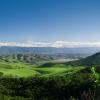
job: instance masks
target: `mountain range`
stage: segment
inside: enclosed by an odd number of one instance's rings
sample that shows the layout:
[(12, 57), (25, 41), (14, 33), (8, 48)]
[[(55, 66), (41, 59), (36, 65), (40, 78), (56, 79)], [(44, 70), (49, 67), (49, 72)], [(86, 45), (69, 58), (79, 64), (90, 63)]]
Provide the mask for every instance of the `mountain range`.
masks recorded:
[(91, 55), (92, 54), (100, 51), (100, 48), (98, 47), (84, 47), (70, 48), (62, 48), (48, 47), (24, 47), (10, 46), (1, 46), (0, 49), (0, 55), (5, 54), (9, 54), (24, 53), (30, 53), (45, 54), (60, 54), (58, 53), (67, 54), (86, 54)]

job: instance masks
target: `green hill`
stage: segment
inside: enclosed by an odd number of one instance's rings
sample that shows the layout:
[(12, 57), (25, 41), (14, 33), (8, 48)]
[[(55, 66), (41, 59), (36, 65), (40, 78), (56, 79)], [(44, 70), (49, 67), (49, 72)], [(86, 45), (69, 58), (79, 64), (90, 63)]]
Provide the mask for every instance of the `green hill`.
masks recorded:
[[(44, 76), (42, 77), (46, 76), (44, 77), (51, 76), (63, 76), (71, 73), (75, 73), (84, 68), (85, 67), (82, 67), (78, 66), (73, 68), (73, 67), (63, 64), (61, 64), (61, 62), (53, 64), (55, 63), (51, 62), (40, 65), (39, 62), (46, 61), (48, 61), (52, 59), (53, 58), (48, 57), (48, 56), (32, 54), (17, 54), (15, 55), (10, 55), (0, 56), (0, 75), (3, 76), (21, 77), (27, 77), (40, 76), (40, 77)], [(51, 65), (51, 69), (50, 67)]]
[(95, 54), (82, 59), (73, 61), (65, 62), (56, 62), (46, 63), (42, 65), (39, 66), (41, 67), (48, 67), (46, 66), (50, 67), (59, 66), (61, 67), (66, 66), (100, 66), (100, 52), (99, 52)]
[(38, 55), (19, 54), (7, 56), (0, 56), (0, 71), (1, 75), (6, 76), (22, 77), (39, 76), (58, 76), (67, 75), (69, 73), (74, 73), (79, 71), (80, 70), (85, 68), (85, 66), (99, 66), (100, 64), (100, 53), (97, 53), (93, 55), (83, 59), (75, 61), (65, 62), (67, 63), (63, 62), (53, 62), (45, 63), (41, 65), (39, 65), (33, 62), (38, 62), (38, 64), (40, 60), (41, 61), (49, 60), (52, 59), (46, 56)]
[(87, 57), (83, 59), (75, 61), (71, 61), (65, 64), (68, 65), (77, 66), (75, 65), (80, 66), (100, 66), (100, 52), (99, 52), (95, 54)]
[(40, 54), (20, 54), (19, 52), (19, 54), (5, 55), (1, 55), (0, 58), (1, 60), (5, 60), (7, 62), (21, 62), (35, 64), (39, 64), (41, 62), (54, 60), (53, 59), (51, 56)]

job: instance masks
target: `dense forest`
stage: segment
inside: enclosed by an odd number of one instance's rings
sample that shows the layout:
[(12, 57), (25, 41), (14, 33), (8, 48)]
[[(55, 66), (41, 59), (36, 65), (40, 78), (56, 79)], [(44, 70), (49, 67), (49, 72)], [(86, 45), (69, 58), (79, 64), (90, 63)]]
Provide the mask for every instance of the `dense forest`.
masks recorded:
[(71, 74), (64, 76), (46, 77), (35, 77), (21, 78), (3, 77), (1, 73), (0, 82), (0, 100), (75, 100), (94, 100), (94, 98), (99, 98), (97, 94), (97, 93), (99, 94), (98, 90), (100, 89), (99, 85), (97, 84), (98, 78), (93, 74), (95, 73), (89, 70), (91, 69), (84, 69), (79, 72)]

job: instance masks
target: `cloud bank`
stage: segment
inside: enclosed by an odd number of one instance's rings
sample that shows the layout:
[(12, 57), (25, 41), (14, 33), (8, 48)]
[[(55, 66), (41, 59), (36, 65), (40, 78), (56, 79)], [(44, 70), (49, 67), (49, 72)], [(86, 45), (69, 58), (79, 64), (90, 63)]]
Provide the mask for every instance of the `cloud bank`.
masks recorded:
[(29, 41), (25, 42), (0, 42), (0, 46), (11, 46), (24, 47), (50, 47), (63, 48), (68, 48), (81, 47), (100, 47), (100, 42), (73, 42), (63, 41), (49, 42), (38, 42), (32, 41)]

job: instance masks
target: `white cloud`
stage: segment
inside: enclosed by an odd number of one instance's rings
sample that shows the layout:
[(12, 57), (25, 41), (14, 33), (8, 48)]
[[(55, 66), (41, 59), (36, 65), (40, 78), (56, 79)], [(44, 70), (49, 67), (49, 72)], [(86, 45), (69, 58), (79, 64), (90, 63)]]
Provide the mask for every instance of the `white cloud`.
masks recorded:
[(55, 48), (64, 47), (68, 47), (66, 48), (75, 47), (100, 47), (100, 42), (73, 42), (63, 41), (49, 42), (38, 42), (32, 41), (29, 41), (25, 42), (0, 42), (0, 46), (12, 46), (25, 47), (57, 47)]

